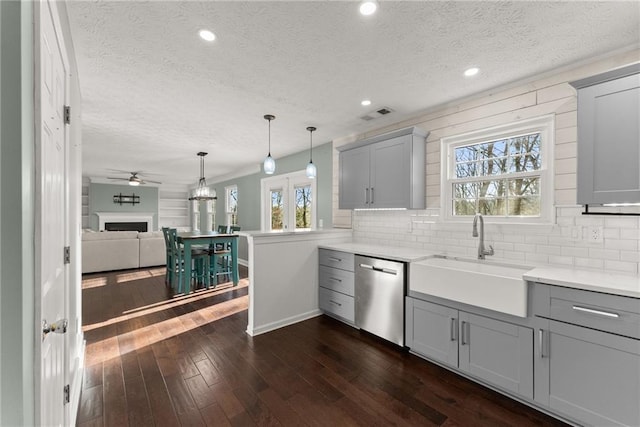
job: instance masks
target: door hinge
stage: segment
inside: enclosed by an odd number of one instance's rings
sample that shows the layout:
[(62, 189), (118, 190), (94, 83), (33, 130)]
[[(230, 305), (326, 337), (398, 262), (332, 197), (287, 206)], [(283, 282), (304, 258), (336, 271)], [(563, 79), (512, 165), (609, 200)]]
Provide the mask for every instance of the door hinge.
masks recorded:
[(66, 124), (70, 124), (71, 118), (71, 107), (69, 106), (64, 106), (64, 123)]
[(70, 402), (70, 387), (68, 384), (64, 386), (64, 392), (63, 390), (64, 396), (64, 404), (66, 404)]
[(70, 264), (71, 259), (70, 250), (70, 246), (66, 246), (65, 248), (64, 246), (64, 264)]

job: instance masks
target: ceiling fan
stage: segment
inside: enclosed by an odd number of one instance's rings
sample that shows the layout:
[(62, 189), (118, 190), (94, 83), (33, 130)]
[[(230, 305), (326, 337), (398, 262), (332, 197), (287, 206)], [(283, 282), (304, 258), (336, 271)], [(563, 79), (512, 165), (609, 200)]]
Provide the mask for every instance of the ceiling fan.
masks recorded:
[(107, 177), (107, 179), (120, 180), (124, 181), (128, 181), (129, 185), (134, 186), (143, 185), (148, 183), (157, 184), (161, 184), (161, 182), (149, 180), (144, 180), (142, 179), (138, 176), (139, 172), (128, 172), (132, 175), (128, 178), (112, 177)]

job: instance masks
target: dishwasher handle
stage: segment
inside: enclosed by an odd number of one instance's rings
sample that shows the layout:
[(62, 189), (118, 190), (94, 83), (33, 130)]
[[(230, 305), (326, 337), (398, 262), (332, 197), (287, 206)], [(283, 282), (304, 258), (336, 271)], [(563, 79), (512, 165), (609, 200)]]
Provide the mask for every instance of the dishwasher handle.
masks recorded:
[(398, 274), (397, 270), (385, 268), (377, 267), (372, 265), (360, 263), (359, 267), (367, 269), (378, 272), (380, 272), (388, 274), (396, 275)]

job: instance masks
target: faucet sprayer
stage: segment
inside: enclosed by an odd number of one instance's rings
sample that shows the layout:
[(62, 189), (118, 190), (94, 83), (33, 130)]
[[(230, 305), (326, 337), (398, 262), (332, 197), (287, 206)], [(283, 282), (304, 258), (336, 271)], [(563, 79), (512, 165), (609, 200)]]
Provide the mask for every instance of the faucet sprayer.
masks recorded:
[[(473, 223), (472, 237), (479, 237), (478, 255), (478, 259), (485, 259), (485, 255), (494, 255), (494, 251), (493, 247), (489, 244), (489, 250), (486, 250), (484, 244), (484, 221), (482, 215), (478, 213), (474, 216)], [(478, 220), (480, 224), (480, 230), (478, 234)]]

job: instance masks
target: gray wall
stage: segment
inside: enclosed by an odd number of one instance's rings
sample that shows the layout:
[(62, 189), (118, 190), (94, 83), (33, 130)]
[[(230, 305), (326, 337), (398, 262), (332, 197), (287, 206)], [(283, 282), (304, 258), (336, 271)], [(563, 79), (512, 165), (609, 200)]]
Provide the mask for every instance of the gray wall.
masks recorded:
[[(268, 176), (261, 172), (237, 178), (217, 183), (210, 186), (215, 189), (218, 199), (216, 203), (216, 225), (225, 223), (225, 206), (224, 199), (226, 186), (237, 185), (238, 191), (238, 224), (245, 230), (260, 230), (260, 180)], [(332, 228), (332, 143), (327, 143), (313, 148), (313, 161), (317, 168), (317, 220), (323, 219), (323, 228)], [(276, 172), (273, 176), (304, 170), (309, 160), (309, 152), (307, 150), (282, 158), (276, 158)], [(248, 260), (248, 252), (245, 239), (241, 239), (239, 249), (239, 258)]]
[(0, 219), (0, 326), (0, 425), (34, 425), (35, 402), (34, 397), (34, 364), (41, 362), (34, 360), (35, 305), (34, 244), (35, 203), (34, 188), (35, 167), (34, 160), (33, 26), (33, 2), (0, 1)]
[[(116, 212), (129, 213), (133, 212), (142, 213), (153, 213), (153, 223), (154, 231), (158, 229), (158, 187), (140, 186), (134, 187), (127, 184), (121, 185), (95, 183), (91, 183), (89, 189), (89, 226), (91, 229), (98, 230), (98, 218), (95, 212)], [(121, 205), (113, 202), (113, 196), (119, 194), (126, 195), (130, 195), (134, 194), (140, 197), (140, 203), (135, 205), (127, 203)]]

